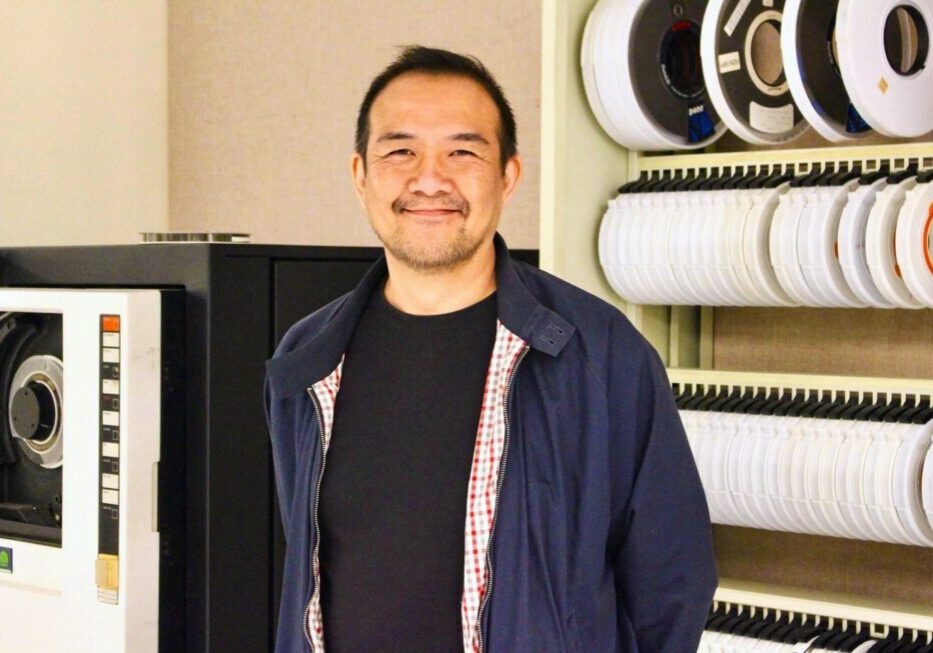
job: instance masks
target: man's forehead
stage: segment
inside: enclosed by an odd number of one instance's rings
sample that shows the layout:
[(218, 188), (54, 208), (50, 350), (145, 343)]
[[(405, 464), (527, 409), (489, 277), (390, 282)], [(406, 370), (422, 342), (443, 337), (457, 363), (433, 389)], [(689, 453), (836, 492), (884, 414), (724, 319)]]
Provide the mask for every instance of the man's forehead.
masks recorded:
[(392, 80), (375, 99), (370, 115), (372, 137), (378, 139), (388, 132), (407, 133), (421, 132), (427, 129), (441, 131), (452, 130), (450, 134), (464, 132), (494, 135), (498, 128), (499, 118), (495, 104), (483, 86), (469, 77), (450, 75), (437, 75), (422, 73), (407, 73)]

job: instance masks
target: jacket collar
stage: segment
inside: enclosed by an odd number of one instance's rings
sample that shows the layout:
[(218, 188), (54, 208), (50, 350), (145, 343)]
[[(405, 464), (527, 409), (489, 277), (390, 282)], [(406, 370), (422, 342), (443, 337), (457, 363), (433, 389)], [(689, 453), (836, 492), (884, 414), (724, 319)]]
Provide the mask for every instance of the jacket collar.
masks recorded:
[[(346, 295), (329, 320), (314, 337), (296, 349), (275, 356), (267, 362), (267, 371), (274, 390), (281, 396), (289, 396), (302, 392), (336, 368), (348, 347), (355, 327), (371, 295), (381, 284), (387, 273), (386, 261), (383, 256), (367, 272), (352, 292)], [(531, 348), (552, 356), (558, 355), (573, 334), (575, 328), (559, 315), (542, 304), (530, 291), (521, 277), (519, 264), (512, 260), (502, 236), (496, 234), (494, 240), (496, 260), (497, 298), (498, 319), (510, 331), (524, 340)]]

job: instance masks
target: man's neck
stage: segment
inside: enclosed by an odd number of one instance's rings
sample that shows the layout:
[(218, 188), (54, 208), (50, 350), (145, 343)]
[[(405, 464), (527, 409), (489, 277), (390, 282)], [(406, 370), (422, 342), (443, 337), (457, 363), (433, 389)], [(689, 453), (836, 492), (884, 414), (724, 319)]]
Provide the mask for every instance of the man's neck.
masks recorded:
[(385, 288), (386, 300), (393, 306), (403, 312), (415, 315), (436, 315), (453, 312), (475, 304), (490, 295), (496, 289), (495, 266), (495, 251), (491, 242), (482, 246), (471, 258), (455, 268), (441, 272), (426, 272), (413, 270), (386, 253), (389, 275)]

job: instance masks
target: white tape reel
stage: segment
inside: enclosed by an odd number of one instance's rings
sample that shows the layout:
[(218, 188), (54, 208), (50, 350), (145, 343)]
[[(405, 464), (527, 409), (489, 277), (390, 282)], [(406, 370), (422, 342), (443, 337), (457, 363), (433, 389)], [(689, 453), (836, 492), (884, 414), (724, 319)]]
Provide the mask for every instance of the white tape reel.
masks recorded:
[(850, 193), (856, 186), (858, 181), (850, 179), (844, 183), (817, 187), (808, 207), (809, 211), (802, 216), (798, 236), (798, 254), (804, 278), (818, 299), (821, 306), (859, 307), (864, 305), (851, 290), (846, 282), (838, 257), (838, 238), (840, 218)]
[(927, 0), (839, 0), (836, 29), (840, 68), (844, 82), (852, 101), (864, 119), (875, 129), (885, 135), (896, 137), (916, 137), (933, 130), (933, 60), (929, 41), (933, 33), (933, 4)]
[(705, 0), (682, 0), (673, 4), (666, 0), (600, 0), (589, 15), (584, 33), (581, 55), (581, 65), (587, 99), (599, 123), (611, 137), (625, 147), (641, 150), (695, 149), (708, 145), (724, 133), (725, 129), (708, 100), (700, 62), (699, 40)]
[(912, 295), (928, 307), (933, 307), (933, 255), (931, 255), (931, 227), (933, 227), (933, 181), (924, 181), (908, 192), (903, 206), (898, 216), (895, 247), (898, 264), (905, 284)]
[(873, 281), (866, 256), (866, 223), (879, 191), (887, 185), (886, 177), (865, 178), (857, 188), (850, 193), (840, 221), (838, 239), (839, 259), (846, 281), (859, 300), (868, 306), (878, 308), (894, 308), (894, 304), (884, 298)]
[(922, 304), (911, 294), (903, 280), (895, 249), (895, 232), (900, 211), (904, 204), (907, 192), (916, 186), (916, 176), (909, 176), (894, 183), (889, 183), (877, 196), (875, 203), (868, 216), (866, 227), (866, 256), (872, 279), (883, 297), (894, 305), (901, 308), (921, 308)]
[(933, 522), (930, 518), (931, 464), (931, 436), (933, 429), (929, 407), (889, 402), (882, 396), (848, 397), (813, 391), (766, 395), (762, 390), (714, 387), (692, 389), (689, 385), (676, 399), (710, 509), (713, 523), (933, 547)]
[(931, 446), (927, 453), (922, 472), (922, 491), (921, 489), (923, 507), (929, 522), (933, 525), (933, 446)]

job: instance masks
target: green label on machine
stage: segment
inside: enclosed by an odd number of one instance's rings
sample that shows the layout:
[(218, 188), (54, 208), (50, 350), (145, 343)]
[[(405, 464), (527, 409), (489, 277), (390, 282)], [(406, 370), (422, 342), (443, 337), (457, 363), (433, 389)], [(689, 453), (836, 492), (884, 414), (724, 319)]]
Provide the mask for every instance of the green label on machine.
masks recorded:
[(13, 552), (11, 548), (5, 547), (0, 547), (0, 572), (13, 573)]

